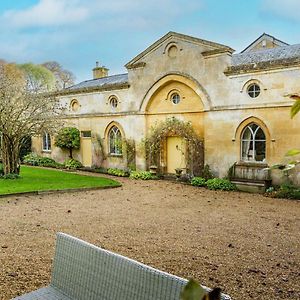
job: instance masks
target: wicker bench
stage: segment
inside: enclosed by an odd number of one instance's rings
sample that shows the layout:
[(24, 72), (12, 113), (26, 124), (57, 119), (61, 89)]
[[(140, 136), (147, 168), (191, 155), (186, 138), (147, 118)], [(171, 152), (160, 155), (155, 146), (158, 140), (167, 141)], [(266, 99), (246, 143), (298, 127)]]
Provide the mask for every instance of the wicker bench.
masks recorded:
[[(92, 299), (107, 300), (120, 299), (124, 300), (143, 299), (150, 299), (154, 300), (163, 299), (180, 299), (180, 293), (182, 289), (186, 284), (187, 280), (155, 269), (125, 257), (97, 247), (93, 245), (63, 233), (58, 233), (51, 281), (49, 286), (15, 298), (25, 300), (30, 299), (65, 300), (78, 299), (87, 300)], [(222, 294), (222, 299), (226, 300), (231, 298), (229, 296)]]

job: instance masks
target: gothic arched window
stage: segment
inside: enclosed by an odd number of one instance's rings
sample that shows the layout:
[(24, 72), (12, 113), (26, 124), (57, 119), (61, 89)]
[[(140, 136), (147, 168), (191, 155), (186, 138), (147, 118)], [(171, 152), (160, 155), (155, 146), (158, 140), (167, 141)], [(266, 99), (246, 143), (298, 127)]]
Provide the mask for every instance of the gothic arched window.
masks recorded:
[(111, 127), (108, 134), (109, 144), (109, 153), (113, 155), (121, 155), (122, 153), (122, 136), (120, 131), (118, 127), (114, 125), (114, 126)]
[(265, 161), (266, 155), (266, 139), (265, 134), (261, 127), (255, 123), (251, 123), (245, 127), (242, 133), (241, 144), (241, 157), (243, 161), (252, 161), (261, 162)]

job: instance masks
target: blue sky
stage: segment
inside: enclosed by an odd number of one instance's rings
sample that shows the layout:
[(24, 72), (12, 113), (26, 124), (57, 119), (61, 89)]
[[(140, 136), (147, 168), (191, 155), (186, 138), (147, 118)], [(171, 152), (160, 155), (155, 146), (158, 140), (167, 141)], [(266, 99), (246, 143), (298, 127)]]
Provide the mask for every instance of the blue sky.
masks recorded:
[(124, 65), (147, 47), (169, 31), (174, 31), (221, 43), (240, 51), (264, 32), (268, 33), (290, 44), (300, 43), (300, 0), (188, 0), (109, 0), (1, 0), (0, 5), (0, 58), (18, 63), (27, 62), (42, 63), (46, 61), (55, 60), (74, 73), (78, 82), (91, 78), (91, 70), (97, 60), (110, 69), (110, 74), (127, 72)]

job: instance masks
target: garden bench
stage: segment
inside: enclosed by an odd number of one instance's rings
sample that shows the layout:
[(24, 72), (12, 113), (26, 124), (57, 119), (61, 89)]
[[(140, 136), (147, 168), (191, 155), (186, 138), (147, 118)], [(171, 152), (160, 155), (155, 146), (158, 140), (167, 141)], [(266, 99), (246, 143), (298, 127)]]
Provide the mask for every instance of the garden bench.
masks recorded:
[[(75, 299), (79, 300), (100, 299), (112, 300), (116, 299), (129, 300), (139, 299), (143, 300), (176, 299), (180, 299), (180, 293), (182, 289), (188, 281), (184, 279), (158, 270), (128, 258), (100, 248), (66, 234), (58, 232), (51, 281), (49, 286), (15, 298), (19, 300), (39, 299), (56, 300), (68, 300)], [(222, 300), (232, 299), (229, 296), (222, 294)]]

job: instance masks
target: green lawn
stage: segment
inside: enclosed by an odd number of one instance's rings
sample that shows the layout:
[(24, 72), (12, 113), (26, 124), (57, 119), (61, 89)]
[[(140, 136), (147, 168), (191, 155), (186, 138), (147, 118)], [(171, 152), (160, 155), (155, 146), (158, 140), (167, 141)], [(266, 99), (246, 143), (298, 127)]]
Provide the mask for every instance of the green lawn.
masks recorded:
[(21, 178), (16, 180), (0, 179), (0, 195), (7, 194), (26, 192), (40, 191), (47, 190), (60, 190), (76, 188), (108, 187), (120, 186), (120, 183), (114, 180), (109, 179), (105, 178), (81, 175), (74, 173), (57, 170), (52, 170), (41, 168), (32, 167), (26, 166), (22, 166), (20, 174)]

